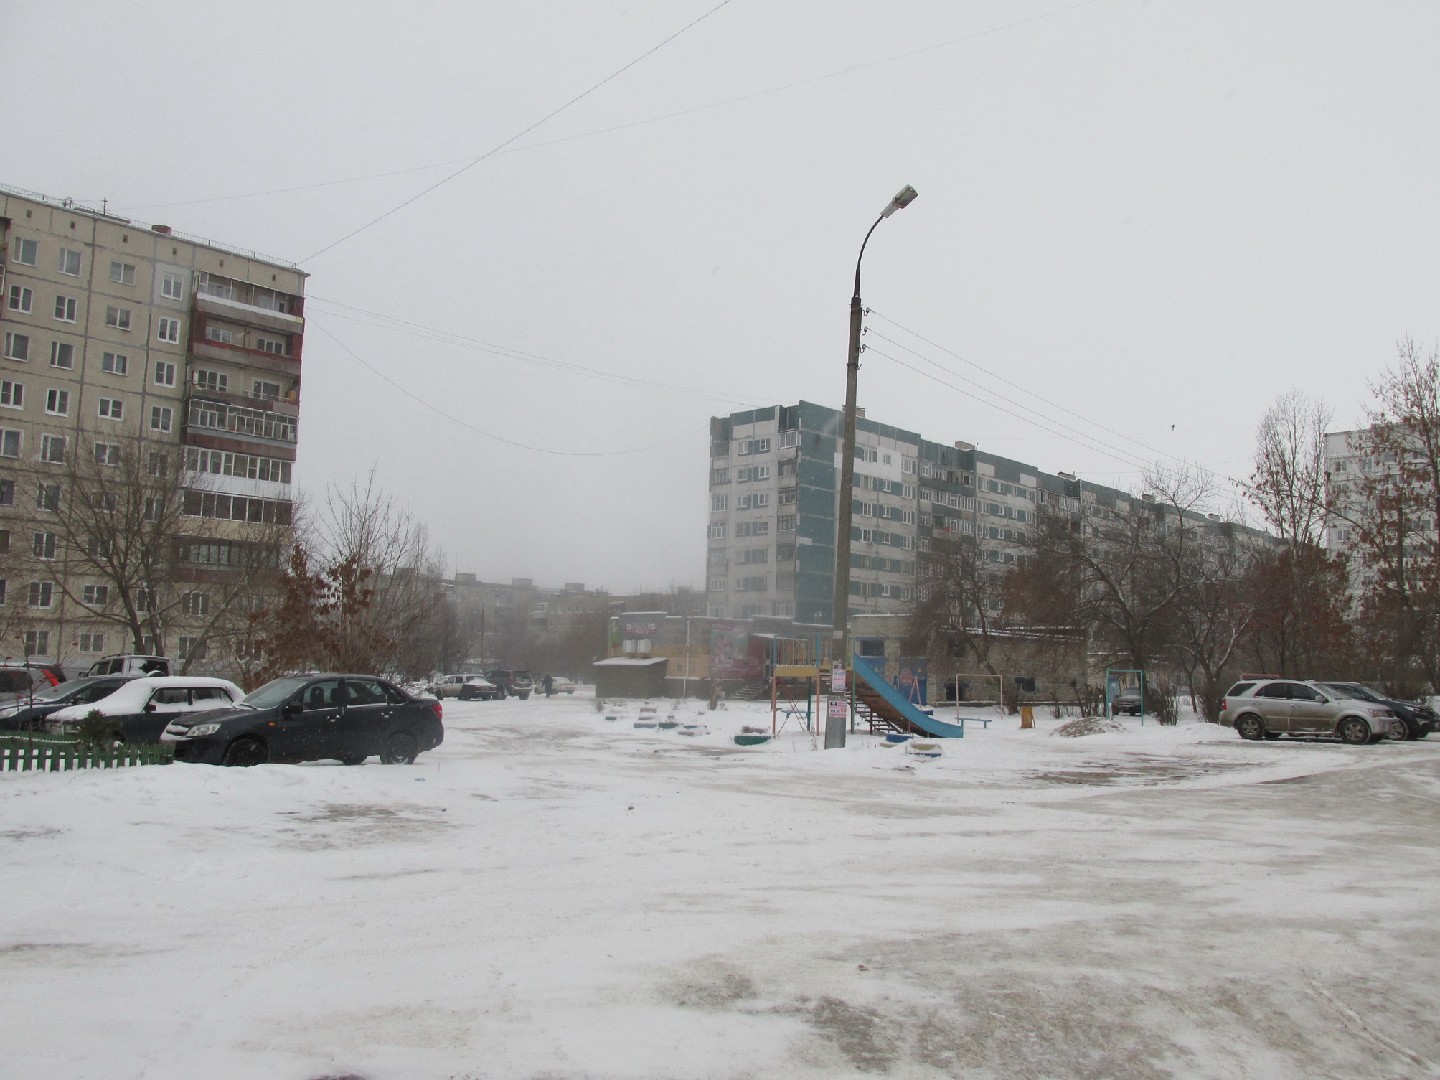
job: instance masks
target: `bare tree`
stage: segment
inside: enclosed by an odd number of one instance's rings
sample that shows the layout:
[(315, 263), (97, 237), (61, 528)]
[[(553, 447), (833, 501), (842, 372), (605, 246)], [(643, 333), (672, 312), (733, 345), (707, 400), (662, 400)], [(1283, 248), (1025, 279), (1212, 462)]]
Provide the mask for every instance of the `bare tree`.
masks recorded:
[(1440, 491), (1440, 348), (1432, 346), (1426, 355), (1408, 337), (1398, 344), (1398, 363), (1371, 386), (1378, 405), (1368, 413), (1369, 428), (1358, 440), (1363, 469), (1353, 488), (1358, 497), (1353, 525), (1362, 573), (1362, 614), (1374, 649), (1389, 660), (1392, 682), (1409, 683), (1422, 678), (1433, 692), (1440, 691)]
[(930, 653), (942, 653), (952, 657), (970, 656), (986, 674), (999, 675), (990, 659), (996, 631), (1003, 624), (1004, 596), (1004, 576), (995, 564), (987, 563), (984, 549), (974, 536), (943, 533), (932, 538), (930, 550), (920, 554), (917, 566), (917, 599), (909, 624), (909, 637)]
[(427, 533), (392, 497), (378, 490), (373, 473), (363, 485), (356, 481), (347, 489), (333, 488), (307, 518), (283, 577), (275, 606), (255, 620), (266, 628), (257, 643), (265, 658), (264, 675), (310, 667), (362, 672), (391, 672), (416, 679), (434, 671), (446, 648), (448, 615), (441, 584), (444, 566), (440, 556), (430, 548)]
[(1243, 489), (1260, 510), (1266, 523), (1294, 550), (1303, 545), (1320, 545), (1327, 509), (1325, 462), (1325, 435), (1332, 418), (1331, 408), (1295, 389), (1277, 399), (1263, 417), (1257, 431), (1254, 464), (1250, 479)]

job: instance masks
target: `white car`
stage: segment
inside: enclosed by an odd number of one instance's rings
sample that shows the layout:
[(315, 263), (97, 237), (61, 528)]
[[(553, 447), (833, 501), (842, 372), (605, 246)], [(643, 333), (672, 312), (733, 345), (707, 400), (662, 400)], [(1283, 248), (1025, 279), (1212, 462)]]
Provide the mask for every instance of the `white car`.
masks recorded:
[(504, 696), (500, 688), (480, 675), (470, 674), (445, 675), (435, 681), (430, 688), (430, 692), (438, 698), (455, 697), (461, 700), (495, 700)]
[(159, 742), (166, 725), (178, 715), (229, 708), (244, 697), (244, 693), (236, 684), (224, 679), (194, 676), (141, 677), (130, 681), (99, 701), (67, 707), (50, 714), (45, 723), (52, 731), (71, 732), (95, 712), (110, 722), (116, 739), (127, 742)]

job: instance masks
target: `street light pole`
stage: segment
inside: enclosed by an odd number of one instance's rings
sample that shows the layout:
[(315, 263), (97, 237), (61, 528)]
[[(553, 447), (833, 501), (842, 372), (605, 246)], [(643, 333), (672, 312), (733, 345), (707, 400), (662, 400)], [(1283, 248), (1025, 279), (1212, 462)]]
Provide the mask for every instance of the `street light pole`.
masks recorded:
[[(910, 204), (919, 194), (908, 185), (895, 195), (866, 233), (857, 258), (853, 293), (850, 306), (850, 328), (837, 515), (835, 584), (833, 597), (832, 662), (839, 661), (850, 667), (848, 637), (848, 609), (853, 486), (856, 437), (856, 404), (862, 313), (860, 290), (860, 271), (866, 244), (881, 221)], [(846, 719), (827, 716), (824, 747), (841, 748), (845, 747)]]

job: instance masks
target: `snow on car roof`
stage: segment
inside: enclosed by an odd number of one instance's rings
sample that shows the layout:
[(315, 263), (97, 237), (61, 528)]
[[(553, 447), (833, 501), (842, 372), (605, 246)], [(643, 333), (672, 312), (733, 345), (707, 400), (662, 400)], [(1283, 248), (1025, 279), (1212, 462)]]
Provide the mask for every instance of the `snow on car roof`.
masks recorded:
[(60, 720), (82, 719), (93, 711), (98, 711), (103, 715), (118, 715), (138, 711), (148, 700), (154, 689), (165, 687), (195, 688), (200, 687), (218, 687), (226, 690), (231, 699), (237, 701), (245, 695), (235, 683), (223, 679), (199, 676), (151, 676), (134, 679), (122, 685), (111, 694), (97, 702), (70, 706), (55, 713), (53, 717)]

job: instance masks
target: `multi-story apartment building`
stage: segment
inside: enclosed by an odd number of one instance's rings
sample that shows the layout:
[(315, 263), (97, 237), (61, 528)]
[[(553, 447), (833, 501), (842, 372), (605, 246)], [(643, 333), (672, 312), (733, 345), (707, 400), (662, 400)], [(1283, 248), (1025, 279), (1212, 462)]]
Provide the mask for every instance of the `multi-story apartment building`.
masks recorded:
[[(792, 406), (775, 406), (712, 418), (707, 563), (707, 614), (718, 618), (783, 617), (802, 624), (831, 625), (842, 413), (804, 401)], [(1123, 492), (986, 453), (966, 442), (941, 443), (857, 415), (851, 548), (850, 611), (855, 614), (903, 613), (913, 607), (918, 555), (928, 550), (934, 536), (952, 533), (978, 537), (986, 559), (1001, 569), (1018, 561), (1041, 508), (1100, 515), (1128, 510), (1133, 497)]]
[(0, 604), (7, 617), (0, 656), (28, 654), (78, 666), (100, 652), (129, 650), (134, 644), (115, 619), (103, 617), (116, 600), (102, 579), (88, 585), (75, 577), (94, 569), (58, 543), (50, 515), (81, 464), (114, 465), (126, 454), (145, 455), (153, 471), (172, 454), (183, 458), (183, 499), (168, 561), (185, 590), (157, 643), (175, 655), (204, 661), (217, 595), (240, 568), (276, 563), (275, 529), (289, 525), (292, 503), (292, 469), (296, 454), (306, 275), (295, 266), (44, 196), (0, 187), (0, 329), (0, 559), (5, 559)]

